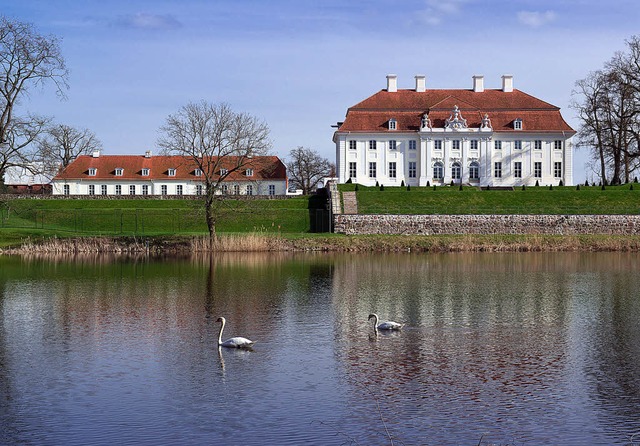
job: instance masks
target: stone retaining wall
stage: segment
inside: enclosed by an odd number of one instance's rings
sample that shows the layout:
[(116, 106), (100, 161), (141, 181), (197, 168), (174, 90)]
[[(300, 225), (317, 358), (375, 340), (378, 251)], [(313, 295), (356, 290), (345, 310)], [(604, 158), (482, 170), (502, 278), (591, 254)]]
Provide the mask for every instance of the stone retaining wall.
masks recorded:
[(445, 234), (554, 234), (563, 235), (586, 234), (634, 235), (640, 234), (640, 215), (634, 215), (334, 215), (334, 232), (351, 235), (362, 234), (422, 234), (426, 235)]

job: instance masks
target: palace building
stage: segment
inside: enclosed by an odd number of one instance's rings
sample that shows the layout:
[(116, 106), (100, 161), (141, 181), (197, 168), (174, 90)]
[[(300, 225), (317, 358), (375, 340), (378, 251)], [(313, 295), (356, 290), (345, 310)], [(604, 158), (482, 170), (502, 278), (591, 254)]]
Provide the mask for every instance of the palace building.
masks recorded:
[[(182, 156), (153, 156), (148, 150), (144, 155), (102, 155), (98, 152), (88, 155), (79, 156), (52, 180), (52, 191), (54, 195), (120, 195), (167, 196), (200, 195), (205, 194), (203, 173), (192, 159)], [(255, 156), (240, 169), (235, 168), (238, 164), (233, 156), (225, 158), (220, 164), (220, 170), (212, 175), (227, 175), (218, 191), (219, 194), (238, 195), (285, 195), (288, 187), (285, 166), (277, 156)]]
[(337, 175), (340, 183), (349, 181), (369, 186), (380, 184), (386, 186), (413, 185), (417, 186), (455, 184), (475, 185), (479, 187), (533, 185), (572, 185), (573, 130), (562, 117), (559, 108), (513, 87), (513, 75), (503, 75), (501, 89), (484, 89), (484, 76), (473, 76), (472, 89), (427, 89), (424, 75), (415, 76), (415, 89), (398, 89), (396, 75), (387, 75), (387, 87), (348, 109), (344, 122), (339, 122), (333, 138), (336, 148)]

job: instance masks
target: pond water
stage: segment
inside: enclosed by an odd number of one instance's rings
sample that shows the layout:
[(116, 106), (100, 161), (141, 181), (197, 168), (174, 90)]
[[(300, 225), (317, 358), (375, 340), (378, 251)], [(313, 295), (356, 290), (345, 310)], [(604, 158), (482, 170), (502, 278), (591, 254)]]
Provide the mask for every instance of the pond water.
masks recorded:
[[(129, 445), (188, 444), (254, 445), (345, 444), (378, 445), (477, 444), (640, 444), (640, 255), (607, 253), (465, 254), (340, 255), (245, 254), (176, 259), (86, 257), (58, 258), (0, 257), (0, 444)], [(253, 351), (218, 350), (216, 342), (221, 314), (227, 319), (224, 337), (245, 336), (257, 342)], [(407, 324), (402, 332), (376, 335), (366, 317), (371, 313)]]

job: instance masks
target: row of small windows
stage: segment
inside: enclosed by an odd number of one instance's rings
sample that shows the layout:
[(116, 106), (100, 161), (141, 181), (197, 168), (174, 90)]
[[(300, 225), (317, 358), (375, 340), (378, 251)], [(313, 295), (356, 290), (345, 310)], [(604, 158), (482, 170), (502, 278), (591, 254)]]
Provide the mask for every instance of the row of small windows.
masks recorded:
[[(433, 178), (436, 180), (444, 180), (444, 164), (438, 160), (433, 167)], [(479, 180), (479, 164), (475, 161), (470, 163), (469, 168), (469, 180)], [(451, 169), (451, 178), (455, 180), (461, 179), (462, 173), (462, 165), (458, 162), (453, 162)], [(388, 178), (397, 178), (397, 162), (389, 162), (387, 174)], [(368, 174), (369, 178), (377, 178), (377, 162), (368, 162)], [(408, 178), (416, 178), (417, 170), (416, 162), (408, 162)], [(522, 162), (514, 162), (514, 168), (513, 172), (515, 178), (522, 178)], [(357, 162), (349, 162), (349, 178), (357, 178)], [(542, 178), (542, 162), (534, 162), (534, 178)], [(554, 162), (554, 178), (562, 178), (562, 162)], [(494, 177), (498, 178), (502, 178), (502, 162), (494, 162)]]
[[(115, 195), (123, 195), (123, 190), (128, 190), (128, 195), (135, 195), (139, 192), (143, 195), (150, 195), (150, 185), (141, 185), (139, 190), (136, 185), (128, 185), (128, 189), (123, 189), (123, 185), (114, 185), (114, 191)], [(240, 196), (241, 192), (240, 186), (236, 184), (231, 186), (225, 184), (220, 186), (220, 192), (225, 195), (231, 194)], [(98, 191), (102, 195), (108, 195), (108, 185), (88, 185), (88, 194), (94, 196)], [(175, 185), (175, 195), (184, 195), (184, 185)], [(254, 195), (254, 185), (245, 185), (245, 195)], [(169, 189), (167, 185), (160, 185), (160, 195), (168, 195)], [(203, 195), (204, 191), (204, 185), (198, 184), (195, 191), (197, 195)], [(274, 196), (276, 191), (275, 185), (268, 185), (268, 194)], [(70, 195), (70, 185), (66, 184), (63, 187), (63, 195)]]
[[(513, 122), (513, 128), (516, 130), (522, 130), (523, 128), (523, 120), (520, 118), (516, 118)], [(391, 130), (397, 130), (398, 126), (397, 125), (397, 120), (394, 118), (390, 118), (388, 122), (388, 129)]]
[[(555, 150), (562, 150), (564, 145), (562, 140), (553, 140), (553, 146)], [(368, 150), (377, 150), (378, 142), (377, 140), (368, 140)], [(388, 140), (388, 146), (389, 150), (397, 150), (397, 140)], [(460, 150), (461, 146), (461, 140), (452, 140), (452, 150)], [(442, 150), (443, 144), (443, 140), (434, 140), (434, 150)], [(514, 150), (522, 150), (523, 144), (523, 140), (514, 140)], [(503, 142), (502, 140), (494, 140), (494, 150), (502, 150)], [(534, 150), (542, 150), (543, 142), (542, 140), (534, 140)], [(357, 140), (349, 140), (349, 150), (357, 150)], [(470, 140), (470, 150), (478, 150), (478, 140)], [(409, 150), (416, 150), (416, 140), (409, 140)]]
[[(114, 176), (123, 176), (124, 172), (124, 168), (114, 168)], [(172, 177), (176, 176), (177, 169), (173, 168), (169, 168), (166, 172), (168, 176)], [(97, 168), (89, 168), (87, 172), (89, 176), (97, 176)], [(150, 168), (143, 168), (140, 172), (141, 176), (150, 176)], [(230, 172), (225, 168), (221, 168), (218, 175), (222, 176), (226, 175)], [(202, 176), (202, 169), (196, 169), (192, 172), (194, 176)], [(249, 177), (253, 175), (253, 169), (250, 168), (245, 170), (245, 175)]]

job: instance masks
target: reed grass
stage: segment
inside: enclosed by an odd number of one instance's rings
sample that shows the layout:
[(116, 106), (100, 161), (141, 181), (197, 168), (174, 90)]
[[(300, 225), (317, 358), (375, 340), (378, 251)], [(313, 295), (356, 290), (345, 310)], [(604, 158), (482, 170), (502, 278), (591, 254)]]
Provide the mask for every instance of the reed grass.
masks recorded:
[(589, 251), (594, 252), (640, 252), (640, 236), (584, 235), (561, 236), (557, 235), (443, 235), (434, 236), (414, 235), (367, 235), (349, 236), (337, 234), (310, 234), (293, 236), (263, 232), (218, 235), (212, 241), (208, 236), (156, 237), (151, 238), (121, 237), (48, 238), (43, 240), (28, 238), (13, 247), (0, 249), (0, 253), (13, 254), (46, 253), (133, 253), (152, 254), (226, 252), (401, 252), (561, 252)]

